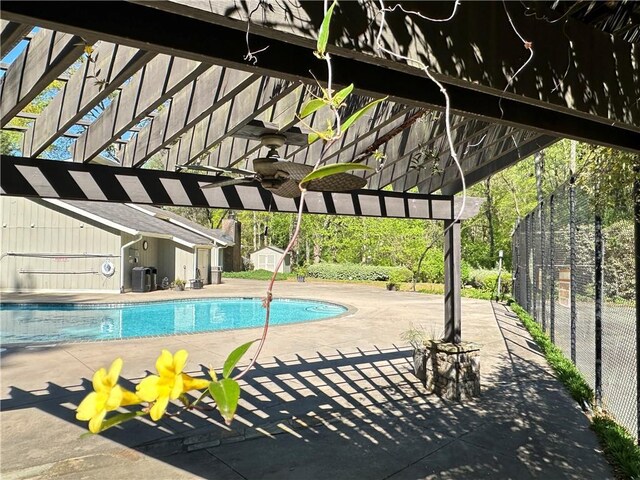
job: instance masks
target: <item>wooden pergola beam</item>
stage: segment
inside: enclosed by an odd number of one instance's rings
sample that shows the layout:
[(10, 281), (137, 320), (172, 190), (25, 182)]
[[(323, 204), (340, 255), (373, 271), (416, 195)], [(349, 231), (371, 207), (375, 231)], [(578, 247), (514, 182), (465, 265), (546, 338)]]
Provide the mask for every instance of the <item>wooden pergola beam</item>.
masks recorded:
[(129, 47), (116, 45), (108, 42), (99, 42), (91, 54), (91, 60), (85, 60), (77, 71), (72, 75), (59, 92), (29, 127), (25, 134), (23, 149), (23, 155), (34, 157), (39, 155), (61, 135), (78, 122), (90, 111), (117, 89), (139, 69), (154, 58), (156, 54)]
[(260, 77), (240, 71), (227, 69), (220, 67), (212, 67), (186, 86), (172, 98), (171, 104), (158, 115), (136, 135), (132, 137), (125, 151), (123, 165), (136, 167), (141, 166), (158, 151), (176, 140), (183, 134), (224, 104), (231, 102), (253, 83), (259, 81)]
[[(501, 4), (472, 2), (465, 5), (463, 17), (454, 24), (446, 26), (448, 34), (459, 46), (472, 50), (464, 57), (475, 58), (472, 46), (482, 42), (480, 61), (475, 67), (481, 72), (490, 67), (494, 85), (489, 86), (454, 76), (455, 66), (442, 76), (451, 99), (453, 112), (483, 117), (490, 121), (636, 152), (640, 151), (640, 106), (636, 103), (637, 95), (627, 91), (634, 88), (632, 64), (638, 64), (639, 51), (623, 41), (616, 41), (588, 27), (571, 24), (573, 51), (577, 59), (572, 77), (562, 78), (566, 68), (566, 53), (557, 47), (568, 43), (562, 25), (549, 25), (519, 14), (517, 19), (533, 37), (540, 58), (558, 68), (532, 68), (515, 82), (516, 94), (503, 91), (506, 80), (503, 70), (514, 71), (522, 64), (523, 49), (505, 17), (494, 32), (476, 19), (495, 14), (497, 19), (505, 16)], [(190, 16), (168, 9), (185, 7), (171, 2), (149, 2), (149, 6), (127, 2), (94, 2), (86, 9), (65, 9), (56, 4), (4, 1), (3, 12), (6, 19), (87, 35), (94, 35), (109, 41), (272, 76), (313, 83), (311, 72), (320, 68), (312, 54), (313, 40), (274, 29), (254, 25), (254, 45), (270, 45), (269, 51), (276, 54), (261, 55), (259, 65), (244, 64), (241, 60), (246, 53), (246, 22), (227, 15), (207, 12), (202, 9), (227, 9), (228, 3), (202, 2), (201, 9), (191, 10)], [(360, 95), (378, 98), (388, 94), (390, 100), (421, 108), (443, 108), (444, 99), (437, 86), (428, 81), (419, 70), (360, 51), (363, 45), (357, 48), (331, 49), (336, 86), (354, 83)], [(607, 92), (597, 97), (607, 101), (579, 103), (574, 92), (570, 106), (556, 104), (567, 99), (566, 88), (581, 92), (588, 88), (599, 92), (604, 89), (607, 84)], [(546, 99), (519, 94), (542, 71), (551, 73), (544, 80)], [(419, 48), (427, 59), (430, 49), (436, 47), (444, 52), (439, 60), (450, 57), (451, 46), (424, 45), (417, 41), (411, 48)], [(594, 57), (612, 64), (588, 72), (578, 70), (582, 64), (589, 64)], [(492, 51), (500, 52), (510, 69), (499, 62), (485, 62)], [(168, 35), (157, 25), (167, 25), (189, 35)], [(563, 82), (562, 92), (556, 95), (551, 93), (558, 82)], [(577, 71), (585, 77), (573, 81)], [(607, 116), (614, 111), (616, 123)], [(432, 26), (428, 23), (416, 27), (425, 28)], [(350, 24), (343, 24), (346, 31), (350, 31)], [(321, 8), (316, 5), (317, 14), (321, 15)], [(603, 112), (601, 117), (590, 112)], [(305, 25), (317, 25), (321, 22), (312, 22)], [(399, 29), (408, 29), (405, 22)]]
[(174, 158), (175, 163), (182, 165), (190, 163), (207, 153), (208, 150), (220, 144), (224, 139), (233, 135), (252, 120), (270, 108), (287, 95), (297, 89), (297, 84), (264, 76), (260, 81), (252, 82), (231, 102), (226, 102), (182, 135), (181, 141), (171, 147), (170, 157)]
[[(201, 188), (221, 180), (206, 175), (188, 174), (146, 169), (126, 169), (108, 166), (17, 157), (2, 155), (0, 162), (0, 194), (25, 197), (134, 203), (169, 206), (182, 206), (295, 213), (299, 207), (299, 198), (295, 199), (275, 196), (255, 182), (244, 185), (235, 185), (216, 188)], [(453, 220), (461, 207), (460, 199), (450, 196), (411, 194), (381, 191), (360, 190), (346, 193), (309, 192), (305, 205), (306, 213), (360, 216), (440, 220)], [(483, 199), (469, 198), (460, 219), (466, 219), (477, 215)]]
[(0, 126), (4, 126), (23, 109), (53, 81), (80, 57), (85, 48), (85, 40), (78, 36), (42, 29), (33, 38), (28, 45), (13, 62), (0, 81)]
[(115, 140), (147, 116), (155, 109), (174, 95), (195, 78), (210, 67), (195, 61), (163, 55), (158, 55), (140, 69), (135, 74), (89, 128), (83, 133), (74, 146), (73, 158), (75, 162), (86, 162), (98, 155)]
[[(557, 142), (557, 138), (552, 136), (544, 135), (540, 135), (524, 142), (517, 147), (503, 153), (491, 162), (485, 163), (465, 174), (465, 178), (467, 187), (471, 186), (496, 173), (516, 163), (520, 160)], [(462, 186), (459, 178), (455, 178), (440, 187), (443, 193), (454, 195), (462, 191)]]
[(9, 52), (32, 30), (32, 26), (0, 19), (0, 51), (5, 55)]
[[(447, 141), (443, 115), (438, 113), (436, 118), (432, 115), (426, 118), (426, 121), (414, 125), (392, 144), (388, 145), (385, 150), (392, 159), (387, 165), (385, 161), (385, 166), (372, 184), (376, 188), (383, 188), (391, 184), (397, 184), (412, 170), (410, 166), (412, 159), (419, 160), (422, 151), (441, 150), (436, 145)], [(475, 122), (475, 120), (462, 117), (453, 116), (451, 130), (453, 135), (456, 135), (468, 125)], [(398, 188), (397, 191), (405, 191), (403, 182), (403, 188)], [(391, 156), (396, 152), (395, 158)], [(432, 160), (429, 165), (433, 164)]]

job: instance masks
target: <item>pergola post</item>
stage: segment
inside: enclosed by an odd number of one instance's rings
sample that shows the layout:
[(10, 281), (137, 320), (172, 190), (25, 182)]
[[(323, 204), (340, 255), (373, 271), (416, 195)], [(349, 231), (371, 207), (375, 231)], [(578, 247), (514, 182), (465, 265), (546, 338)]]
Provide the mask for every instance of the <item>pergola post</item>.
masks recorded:
[(445, 302), (444, 309), (445, 331), (443, 340), (450, 343), (461, 344), (461, 235), (460, 221), (448, 220), (444, 222), (444, 284)]

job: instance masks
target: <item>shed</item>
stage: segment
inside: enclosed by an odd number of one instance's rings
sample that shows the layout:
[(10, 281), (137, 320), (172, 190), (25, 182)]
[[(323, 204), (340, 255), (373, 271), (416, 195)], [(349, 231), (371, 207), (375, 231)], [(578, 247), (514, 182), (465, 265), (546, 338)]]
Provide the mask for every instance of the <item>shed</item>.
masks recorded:
[[(274, 246), (266, 246), (250, 254), (250, 259), (255, 269), (260, 269), (274, 272), (276, 266), (284, 254), (284, 250)], [(291, 273), (291, 264), (290, 253), (287, 253), (283, 262), (278, 271), (280, 273)]]

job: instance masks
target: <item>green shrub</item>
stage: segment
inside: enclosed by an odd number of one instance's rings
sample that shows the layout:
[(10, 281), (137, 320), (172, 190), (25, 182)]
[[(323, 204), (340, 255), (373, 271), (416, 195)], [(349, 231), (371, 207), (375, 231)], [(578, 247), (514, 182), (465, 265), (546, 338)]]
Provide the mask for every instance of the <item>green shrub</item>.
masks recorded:
[(591, 427), (596, 433), (603, 447), (605, 455), (614, 466), (616, 471), (620, 472), (620, 478), (628, 478), (635, 479), (640, 478), (640, 449), (631, 435), (611, 418), (605, 415), (597, 414), (592, 419), (592, 423)]
[[(237, 272), (223, 272), (223, 278), (236, 278), (243, 279), (264, 280), (266, 281), (271, 279), (273, 272), (259, 269), (257, 270)], [(275, 280), (285, 280), (289, 278), (289, 274), (278, 273)]]
[(308, 266), (308, 276), (315, 278), (334, 280), (376, 281), (388, 281), (393, 273), (395, 279), (399, 282), (407, 282), (411, 280), (412, 274), (410, 270), (404, 267), (396, 267), (350, 264), (319, 263)]
[(511, 308), (518, 316), (522, 322), (542, 351), (549, 363), (556, 373), (559, 379), (567, 388), (574, 399), (581, 405), (592, 405), (594, 396), (593, 391), (575, 365), (568, 359), (564, 355), (560, 349), (552, 343), (550, 339), (547, 335), (529, 314), (516, 303), (512, 303)]
[[(469, 278), (467, 283), (476, 288), (490, 294), (496, 294), (498, 275), (498, 270), (474, 269), (470, 271)], [(512, 284), (512, 277), (510, 273), (503, 270), (501, 275), (502, 279), (501, 285), (502, 293), (507, 293), (511, 292)]]
[[(429, 283), (444, 283), (444, 252), (440, 249), (432, 249), (426, 254), (421, 266), (417, 281)], [(471, 267), (466, 261), (462, 260), (461, 265), (461, 278), (463, 283), (468, 283), (470, 277)]]

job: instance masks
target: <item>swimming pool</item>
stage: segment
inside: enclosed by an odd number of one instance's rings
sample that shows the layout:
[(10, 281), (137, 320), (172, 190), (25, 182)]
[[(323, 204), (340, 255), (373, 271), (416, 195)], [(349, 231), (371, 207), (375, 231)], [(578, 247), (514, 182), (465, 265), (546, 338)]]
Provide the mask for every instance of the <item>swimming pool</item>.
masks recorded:
[[(256, 298), (218, 298), (206, 299), (120, 304), (0, 304), (0, 340), (3, 345), (23, 343), (52, 343), (157, 336), (257, 327), (264, 325), (265, 312), (261, 300)], [(340, 305), (308, 300), (276, 299), (272, 302), (271, 324), (285, 324), (329, 318), (343, 314), (348, 309)]]

